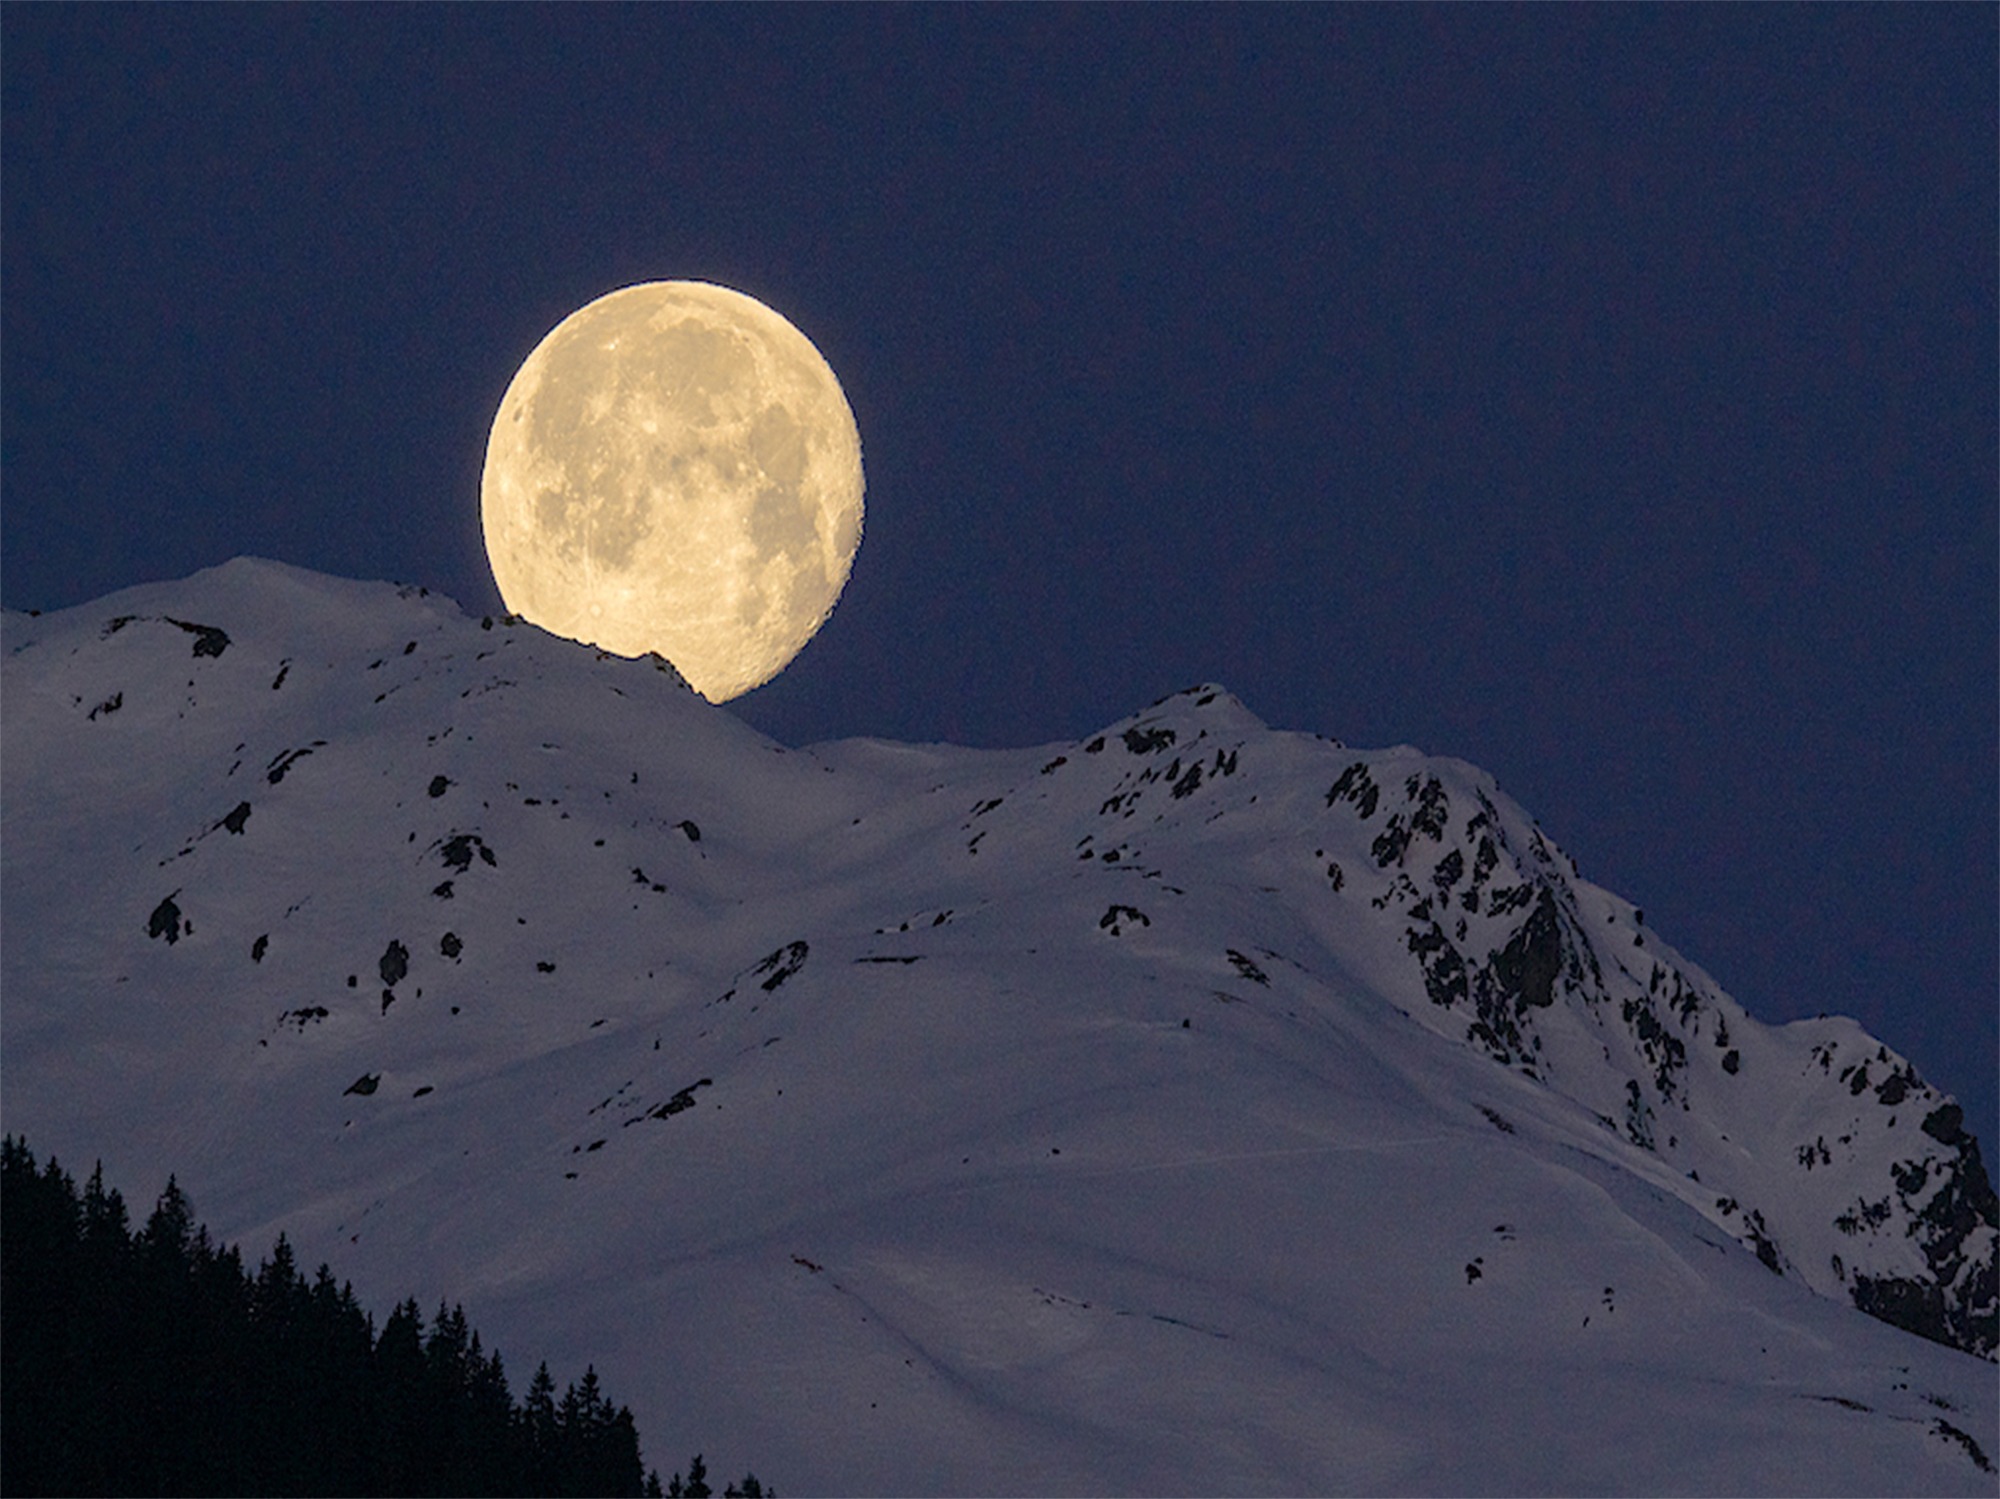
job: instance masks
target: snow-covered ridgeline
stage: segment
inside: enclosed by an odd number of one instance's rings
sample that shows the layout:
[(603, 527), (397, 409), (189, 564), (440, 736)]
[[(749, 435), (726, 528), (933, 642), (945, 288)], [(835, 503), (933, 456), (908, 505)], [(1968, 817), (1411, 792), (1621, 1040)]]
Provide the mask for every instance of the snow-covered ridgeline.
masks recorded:
[[(647, 1410), (690, 1408), (756, 1451), (826, 1449), (806, 1486), (879, 1486), (885, 1456), (847, 1448), (857, 1419), (803, 1385), (777, 1417), (757, 1376), (693, 1378), (645, 1355), (638, 1331), (695, 1315), (663, 1287), (697, 1285), (713, 1331), (765, 1362), (809, 1326), (825, 1337), (818, 1369), (877, 1358), (962, 1392), (924, 1417), (941, 1453), (996, 1442), (995, 1413), (1032, 1398), (990, 1371), (1035, 1368), (1088, 1437), (1041, 1425), (1031, 1443), (1083, 1470), (1239, 1361), (1250, 1404), (1179, 1423), (1261, 1421), (1300, 1486), (1464, 1487), (1474, 1470), (1422, 1465), (1395, 1434), (1435, 1425), (1428, 1394), (1363, 1421), (1381, 1465), (1344, 1468), (1300, 1434), (1364, 1397), (1253, 1306), (1376, 1361), (1404, 1359), (1496, 1420), (1520, 1418), (1517, 1389), (1469, 1395), (1434, 1367), (1486, 1344), (1524, 1368), (1596, 1368), (1570, 1338), (1642, 1325), (1646, 1296), (1601, 1285), (1635, 1223), (1686, 1262), (1654, 1285), (1670, 1327), (1721, 1319), (1705, 1358), (1735, 1372), (1742, 1297), (1797, 1322), (1797, 1286), (1848, 1303), (1991, 1359), (1996, 1216), (1986, 1175), (1952, 1105), (1848, 1020), (1760, 1025), (1614, 895), (1592, 886), (1487, 776), (1462, 763), (1269, 730), (1219, 687), (1191, 688), (1078, 743), (1003, 753), (858, 741), (786, 751), (691, 695), (664, 664), (621, 662), (423, 594), (246, 560), (57, 615), (5, 617), (5, 1122), (43, 1151), (96, 1156), (131, 1183), (178, 1173), (212, 1224), (255, 1241), (275, 1232), (400, 1296), (416, 1273), (522, 1338), (568, 1338)], [(1464, 1294), (1505, 1293), (1530, 1321), (1486, 1324), (1456, 1305), (1430, 1342), (1414, 1288), (1381, 1331), (1297, 1250), (1302, 1225), (1352, 1258)], [(1862, 1440), (1797, 1423), (1798, 1452), (1890, 1452), (1906, 1428), (1952, 1463), (1968, 1458), (1937, 1421), (1968, 1430), (1991, 1366), (1946, 1405), (1910, 1409), (1909, 1373), (1830, 1392), (1881, 1417)], [(1226, 1273), (1151, 1192), (1227, 1161), (1221, 1219), (1292, 1227), (1232, 1245)], [(1590, 1484), (1548, 1431), (1510, 1470), (1522, 1487)], [(1089, 1370), (1130, 1354), (1159, 1375), (1104, 1407)], [(976, 1244), (937, 1227), (936, 1204), (967, 1194), (996, 1214)], [(1129, 1316), (1201, 1325), (1209, 1342), (1140, 1351)], [(1719, 1300), (1706, 1258), (1733, 1239), (1755, 1275)], [(1742, 1458), (1709, 1481), (1662, 1453), (1654, 1486), (1740, 1486)], [(1645, 1407), (1695, 1363), (1609, 1385)], [(1049, 1199), (1053, 1171), (1094, 1173), (1084, 1197)], [(1208, 1285), (1209, 1323), (1160, 1288)], [(995, 1485), (937, 1455), (949, 1487)]]

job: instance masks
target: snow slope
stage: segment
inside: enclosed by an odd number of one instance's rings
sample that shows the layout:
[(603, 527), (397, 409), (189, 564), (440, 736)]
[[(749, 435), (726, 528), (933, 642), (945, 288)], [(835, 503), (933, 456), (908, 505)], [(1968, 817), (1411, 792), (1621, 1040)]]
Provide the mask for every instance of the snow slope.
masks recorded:
[(694, 1446), (793, 1492), (1995, 1492), (1995, 1217), (1992, 1187), (1952, 1104), (1849, 1020), (1760, 1025), (1614, 895), (1589, 884), (1485, 774), (1458, 762), (1268, 730), (1220, 687), (1192, 688), (1081, 742), (1005, 753), (857, 741), (790, 751), (694, 696), (665, 663), (615, 659), (424, 593), (247, 560), (40, 618), (6, 614), (0, 701), (0, 1119), (35, 1148), (149, 1195), (174, 1171), (214, 1231), (261, 1253), (281, 1229), (371, 1301), (456, 1299), (522, 1376), (544, 1356), (564, 1379), (592, 1360), (666, 1469)]

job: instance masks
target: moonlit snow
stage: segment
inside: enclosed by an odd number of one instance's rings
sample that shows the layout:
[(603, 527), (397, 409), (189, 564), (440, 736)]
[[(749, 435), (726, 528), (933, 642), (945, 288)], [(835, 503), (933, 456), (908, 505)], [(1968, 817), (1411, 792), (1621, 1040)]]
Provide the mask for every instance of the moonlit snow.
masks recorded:
[[(696, 1448), (794, 1493), (1314, 1492), (1993, 1493), (1997, 1455), (1992, 1191), (1951, 1103), (1847, 1019), (1763, 1026), (1621, 899), (1590, 884), (1485, 774), (1463, 763), (1268, 729), (1220, 686), (1192, 688), (1072, 742), (1005, 752), (860, 741), (786, 750), (699, 698), (662, 664), (613, 658), (421, 592), (247, 560), (4, 627), (4, 1128), (147, 1204), (173, 1172), (213, 1231), (259, 1256), (281, 1230), (371, 1303), (460, 1301), (522, 1380), (545, 1357), (560, 1383), (593, 1361), (665, 1470)], [(1856, 1296), (1960, 1345), (1948, 1348), (1856, 1310)]]

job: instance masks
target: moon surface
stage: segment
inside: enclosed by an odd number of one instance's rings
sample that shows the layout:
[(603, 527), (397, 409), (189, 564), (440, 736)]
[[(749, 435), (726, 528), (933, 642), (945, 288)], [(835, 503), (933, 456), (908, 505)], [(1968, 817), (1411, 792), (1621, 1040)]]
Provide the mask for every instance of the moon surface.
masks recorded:
[(482, 529), (496, 584), (508, 609), (549, 631), (628, 657), (657, 652), (709, 701), (724, 702), (777, 676), (818, 630), (843, 590), (862, 531), (863, 481), (858, 430), (837, 378), (811, 342), (779, 314), (747, 295), (700, 281), (662, 281), (629, 286), (594, 300), (559, 323), (528, 356), (503, 396), (488, 442), (481, 488)]

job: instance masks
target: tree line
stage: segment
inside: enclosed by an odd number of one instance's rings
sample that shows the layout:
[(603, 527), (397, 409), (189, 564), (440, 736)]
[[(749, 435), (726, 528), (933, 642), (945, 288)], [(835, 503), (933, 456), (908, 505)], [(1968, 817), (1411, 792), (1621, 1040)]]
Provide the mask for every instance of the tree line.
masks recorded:
[[(217, 1247), (172, 1178), (143, 1227), (133, 1232), (121, 1194), (103, 1184), (101, 1163), (80, 1191), (53, 1157), (40, 1169), (25, 1142), (8, 1135), (0, 1146), (0, 1492), (11, 1494), (673, 1495), (699, 1499), (712, 1494), (700, 1456), (663, 1491), (657, 1472), (642, 1472), (639, 1439), (629, 1408), (612, 1406), (592, 1368), (559, 1395), (544, 1361), (517, 1405), (497, 1351), (488, 1352), (460, 1306), (440, 1306), (427, 1325), (414, 1298), (399, 1304), (380, 1327), (325, 1264), (308, 1280), (284, 1235), (253, 1272), (234, 1246)], [(724, 1493), (756, 1499), (766, 1490), (749, 1474)]]

